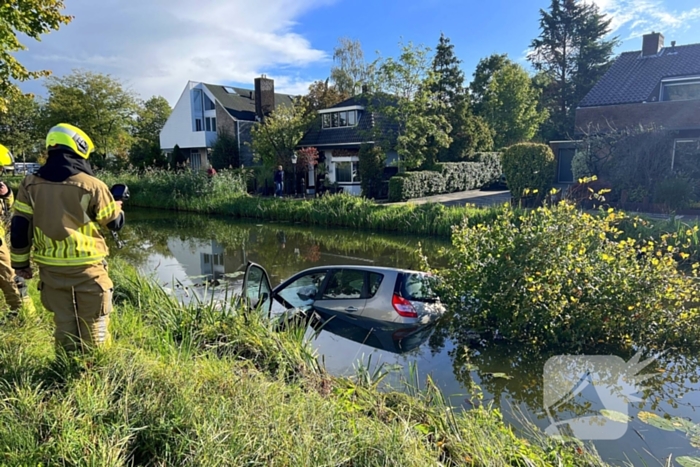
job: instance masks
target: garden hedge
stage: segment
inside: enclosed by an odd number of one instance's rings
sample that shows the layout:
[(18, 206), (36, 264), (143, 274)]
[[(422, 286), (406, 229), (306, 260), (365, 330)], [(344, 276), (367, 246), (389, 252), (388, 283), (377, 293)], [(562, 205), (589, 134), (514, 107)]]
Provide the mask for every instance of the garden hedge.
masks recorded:
[(475, 156), (476, 161), (472, 162), (446, 163), (441, 163), (437, 165), (434, 171), (424, 171), (408, 172), (391, 177), (389, 187), (389, 201), (393, 202), (446, 193), (476, 189), (481, 187), (499, 178), (502, 173), (499, 153), (482, 153)]
[(517, 200), (529, 196), (524, 191), (528, 190), (538, 198), (546, 195), (553, 186), (556, 169), (556, 162), (554, 154), (548, 145), (532, 143), (520, 143), (507, 148), (502, 155), (502, 167), (512, 196)]

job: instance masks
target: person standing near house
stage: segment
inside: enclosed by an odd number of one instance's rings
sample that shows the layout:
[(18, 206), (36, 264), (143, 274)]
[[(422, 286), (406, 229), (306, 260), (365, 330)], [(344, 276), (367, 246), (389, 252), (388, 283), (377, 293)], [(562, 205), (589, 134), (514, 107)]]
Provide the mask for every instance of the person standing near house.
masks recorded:
[(211, 164), (210, 164), (207, 170), (207, 174), (209, 178), (211, 178), (217, 174), (216, 170), (215, 170)]
[(46, 140), (48, 159), (35, 175), (27, 175), (19, 187), (11, 224), (11, 252), (12, 266), (20, 277), (28, 280), (33, 276), (30, 264), (30, 251), (34, 246), (34, 260), (39, 266), (40, 281), (38, 286), (43, 306), (54, 314), (56, 345), (70, 351), (104, 344), (110, 341), (108, 327), (112, 304), (113, 284), (108, 274), (106, 259), (109, 252), (105, 241), (99, 231), (100, 225), (116, 232), (125, 224), (121, 201), (115, 201), (108, 187), (93, 175), (88, 159), (95, 147), (88, 135), (78, 128), (67, 124), (58, 124), (49, 131)]
[(284, 191), (284, 173), (282, 165), (279, 165), (274, 175), (275, 191), (275, 196), (283, 197)]
[[(10, 309), (10, 315), (17, 315), (20, 309), (24, 303), (30, 304), (32, 300), (28, 297), (23, 300), (11, 263), (11, 256), (9, 247), (6, 238), (5, 222), (14, 201), (14, 197), (12, 192), (4, 182), (0, 181), (0, 288), (4, 294), (5, 300)], [(0, 166), (5, 167), (13, 165), (13, 159), (11, 153), (7, 147), (0, 145)]]

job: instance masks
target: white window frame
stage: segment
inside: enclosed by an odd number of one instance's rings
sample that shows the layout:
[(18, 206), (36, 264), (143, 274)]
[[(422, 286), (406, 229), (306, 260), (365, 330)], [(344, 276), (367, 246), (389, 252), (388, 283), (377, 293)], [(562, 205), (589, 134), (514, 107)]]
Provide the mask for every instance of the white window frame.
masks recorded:
[[(360, 119), (360, 115), (359, 111), (353, 108), (346, 108), (333, 112), (329, 112), (327, 111), (322, 113), (322, 124), (321, 126), (322, 130), (329, 130), (342, 128), (355, 127), (359, 124)], [(340, 125), (340, 114), (345, 112), (346, 116), (346, 120), (345, 125)], [(355, 123), (351, 125), (349, 123), (349, 114), (354, 112), (355, 118)], [(333, 120), (334, 116), (337, 120), (339, 126), (333, 126)], [(329, 120), (328, 122), (329, 126), (326, 126), (324, 120), (327, 115)]]
[(664, 100), (664, 92), (666, 87), (680, 86), (684, 85), (693, 84), (700, 84), (700, 76), (694, 76), (692, 77), (678, 78), (662, 80), (659, 93), (660, 91), (659, 100), (661, 102), (680, 102), (692, 100), (699, 100), (697, 99), (688, 99), (677, 101), (672, 101)]
[(700, 138), (680, 138), (674, 140), (673, 152), (672, 154), (671, 169), (674, 170), (675, 160), (676, 151), (678, 143), (696, 143), (700, 141)]
[[(340, 185), (360, 185), (361, 181), (355, 179), (355, 173), (359, 171), (359, 157), (341, 157), (332, 159), (333, 167), (333, 176), (335, 181)], [(336, 165), (339, 163), (347, 163), (347, 162), (351, 163), (351, 174), (352, 180), (349, 182), (341, 182), (337, 180), (337, 171)], [(356, 164), (357, 166), (357, 170), (353, 170)]]
[(201, 118), (195, 118), (195, 132), (199, 132), (203, 131), (204, 126)]

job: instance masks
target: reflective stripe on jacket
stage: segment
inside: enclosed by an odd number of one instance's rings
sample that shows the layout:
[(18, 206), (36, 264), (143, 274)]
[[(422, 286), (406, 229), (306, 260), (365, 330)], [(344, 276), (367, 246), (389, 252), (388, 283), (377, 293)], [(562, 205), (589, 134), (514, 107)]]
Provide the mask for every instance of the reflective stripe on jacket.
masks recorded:
[(17, 269), (29, 266), (30, 251), (34, 246), (34, 260), (41, 265), (52, 266), (84, 266), (98, 263), (108, 256), (109, 251), (105, 241), (99, 230), (99, 226), (106, 226), (120, 217), (121, 210), (114, 200), (107, 186), (97, 178), (81, 173), (72, 176), (61, 182), (51, 182), (34, 175), (28, 175), (20, 185), (14, 207), (14, 216), (24, 217), (29, 223), (29, 246), (19, 247), (13, 244), (11, 250), (13, 267)]

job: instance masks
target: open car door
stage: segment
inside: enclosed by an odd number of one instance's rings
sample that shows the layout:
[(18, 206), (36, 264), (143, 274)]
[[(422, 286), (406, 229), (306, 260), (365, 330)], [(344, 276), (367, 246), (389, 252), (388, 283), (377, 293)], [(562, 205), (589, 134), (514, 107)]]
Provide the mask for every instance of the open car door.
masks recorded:
[(265, 269), (261, 266), (255, 263), (249, 262), (246, 268), (242, 288), (242, 294), (245, 301), (253, 309), (260, 308), (260, 310), (265, 312), (269, 315), (271, 310), (272, 300), (272, 288), (270, 283), (269, 276)]

